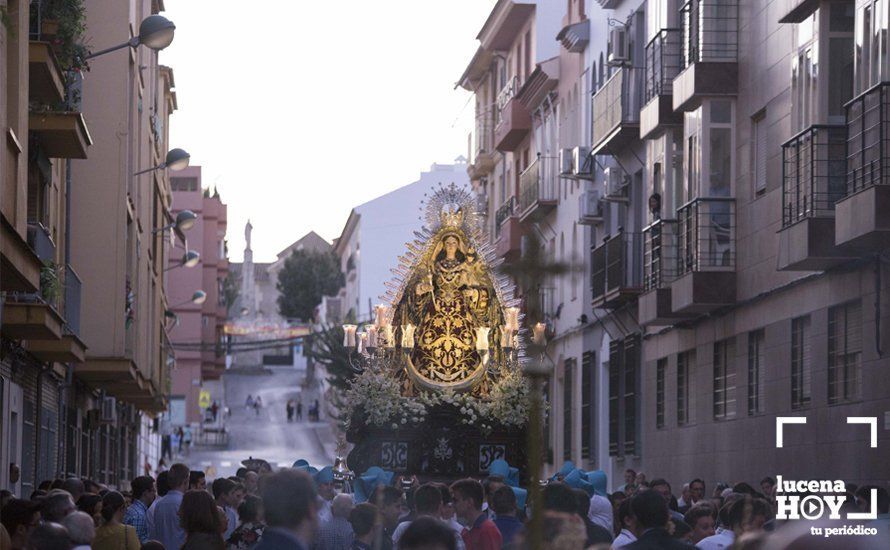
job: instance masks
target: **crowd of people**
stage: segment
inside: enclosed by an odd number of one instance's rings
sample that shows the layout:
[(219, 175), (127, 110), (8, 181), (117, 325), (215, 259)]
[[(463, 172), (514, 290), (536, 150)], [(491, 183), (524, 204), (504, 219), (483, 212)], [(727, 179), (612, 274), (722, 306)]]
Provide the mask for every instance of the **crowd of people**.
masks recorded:
[[(482, 480), (462, 479), (450, 484), (431, 482), (420, 484), (415, 477), (395, 478), (377, 467), (353, 493), (339, 491), (330, 466), (318, 470), (299, 460), (290, 469), (240, 468), (235, 476), (207, 480), (206, 474), (178, 462), (154, 478), (143, 475), (132, 480), (128, 492), (115, 491), (87, 479), (71, 478), (44, 482), (25, 500), (3, 490), (0, 514), (0, 547), (16, 550), (385, 550), (498, 550), (503, 548), (596, 549), (701, 549), (817, 548), (826, 541), (809, 536), (808, 524), (776, 521), (775, 480), (764, 477), (758, 490), (746, 483), (718, 483), (710, 493), (701, 478), (685, 483), (677, 495), (665, 478), (648, 479), (628, 469), (624, 484), (609, 495), (603, 471), (586, 472), (569, 463), (543, 485), (536, 541), (531, 532), (532, 511), (527, 490), (520, 488), (507, 468)], [(876, 538), (835, 539), (830, 547), (863, 548), (890, 548), (890, 497), (884, 487), (847, 485), (849, 493), (841, 511), (869, 511), (871, 489), (877, 489), (878, 519), (866, 523), (879, 528)]]

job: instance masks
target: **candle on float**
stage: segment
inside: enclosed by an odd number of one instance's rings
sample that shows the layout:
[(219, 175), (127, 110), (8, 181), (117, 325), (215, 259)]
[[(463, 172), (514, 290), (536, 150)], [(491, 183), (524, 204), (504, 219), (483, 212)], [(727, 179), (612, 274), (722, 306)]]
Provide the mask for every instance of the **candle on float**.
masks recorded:
[(490, 327), (476, 327), (476, 349), (479, 351), (489, 351), (489, 337)]
[(356, 345), (355, 337), (356, 331), (356, 325), (347, 324), (343, 325), (344, 335), (344, 347), (350, 348)]
[(501, 348), (509, 348), (513, 347), (513, 332), (510, 328), (504, 327), (501, 333)]
[(387, 325), (383, 327), (384, 333), (384, 340), (385, 340), (384, 344), (386, 348), (393, 348), (395, 345), (394, 334), (392, 325)]
[(534, 326), (533, 343), (536, 345), (542, 346), (546, 345), (546, 339), (545, 335), (546, 325), (543, 323), (538, 323)]
[(402, 326), (402, 339), (401, 344), (403, 348), (409, 349), (413, 349), (415, 344), (414, 341), (414, 336), (415, 326), (409, 323)]
[(357, 351), (360, 353), (365, 350), (368, 346), (368, 336), (366, 332), (361, 332), (357, 339)]
[(386, 316), (388, 308), (387, 305), (379, 304), (375, 306), (376, 319), (375, 323), (377, 327), (382, 327), (386, 325)]
[(367, 345), (370, 347), (377, 348), (377, 343), (378, 331), (377, 327), (373, 325), (369, 325), (366, 330), (368, 341)]
[(505, 322), (506, 326), (509, 330), (514, 332), (519, 330), (519, 307), (509, 307), (505, 309)]

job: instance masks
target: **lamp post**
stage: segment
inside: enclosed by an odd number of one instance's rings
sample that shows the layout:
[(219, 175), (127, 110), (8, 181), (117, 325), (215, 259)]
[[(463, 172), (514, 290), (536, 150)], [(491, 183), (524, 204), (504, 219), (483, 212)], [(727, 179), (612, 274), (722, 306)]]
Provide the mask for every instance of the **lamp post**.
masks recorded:
[(157, 233), (172, 228), (178, 232), (181, 233), (193, 227), (198, 217), (195, 213), (190, 210), (183, 210), (178, 213), (174, 222), (153, 230), (153, 233)]
[(180, 303), (169, 306), (168, 310), (172, 310), (174, 308), (189, 304), (201, 305), (205, 302), (207, 297), (206, 293), (202, 290), (196, 290), (190, 299)]
[(168, 169), (174, 171), (178, 171), (188, 167), (190, 160), (190, 154), (181, 148), (175, 148), (168, 151), (164, 162), (156, 166), (139, 171), (132, 175), (136, 176), (157, 170)]
[(153, 50), (162, 50), (171, 44), (174, 37), (175, 25), (168, 19), (160, 15), (155, 14), (146, 18), (141, 22), (138, 35), (123, 43), (106, 49), (95, 52), (91, 52), (85, 59), (91, 59), (126, 47), (135, 48), (142, 44)]
[(179, 263), (164, 269), (164, 271), (167, 271), (181, 267), (189, 268), (193, 267), (198, 264), (200, 258), (200, 254), (196, 251), (192, 250), (188, 250), (182, 257)]

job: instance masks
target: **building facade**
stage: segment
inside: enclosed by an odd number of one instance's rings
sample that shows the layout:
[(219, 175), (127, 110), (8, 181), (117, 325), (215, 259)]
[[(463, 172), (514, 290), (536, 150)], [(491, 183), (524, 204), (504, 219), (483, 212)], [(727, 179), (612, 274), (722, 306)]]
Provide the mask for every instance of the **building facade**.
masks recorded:
[[(221, 401), (222, 397), (213, 383), (225, 370), (226, 337), (224, 331), (227, 318), (226, 285), (228, 266), (226, 241), (227, 207), (216, 193), (204, 188), (201, 181), (201, 166), (191, 166), (170, 175), (173, 217), (186, 209), (199, 216), (186, 241), (168, 250), (166, 272), (169, 309), (175, 316), (169, 331), (170, 342), (176, 353), (176, 367), (173, 372), (170, 399), (172, 412), (184, 411), (184, 418), (171, 418), (173, 425), (199, 423), (203, 417), (198, 401), (201, 390), (209, 391), (213, 400)], [(193, 303), (192, 296), (198, 290), (203, 290), (206, 299), (200, 304)], [(200, 257), (196, 265), (189, 266), (190, 253), (197, 253)]]
[[(171, 69), (157, 65), (157, 54), (145, 48), (117, 52), (91, 60), (88, 79), (80, 38), (59, 31), (83, 25), (92, 39), (109, 44), (127, 41), (143, 17), (163, 11), (163, 2), (142, 1), (125, 4), (103, 1), (73, 3), (70, 11), (52, 11), (47, 2), (14, 0), (4, 3), (3, 56), (0, 62), (0, 123), (7, 136), (2, 158), (2, 272), (2, 361), (0, 365), (0, 460), (0, 485), (19, 495), (28, 495), (40, 481), (70, 475), (88, 477), (115, 487), (125, 487), (147, 461), (156, 462), (159, 444), (153, 421), (165, 406), (170, 356), (163, 327), (163, 236), (153, 230), (166, 223), (162, 214), (169, 203), (169, 187), (163, 172), (134, 178), (131, 173), (161, 163), (167, 150), (167, 121), (176, 104)], [(18, 482), (9, 477), (16, 468), (21, 473)]]
[[(879, 478), (879, 451), (869, 450), (867, 429), (836, 437), (850, 416), (885, 417), (890, 389), (878, 373), (890, 363), (882, 351), (887, 339), (886, 210), (884, 205), (878, 108), (884, 93), (886, 10), (872, 2), (757, 2), (750, 6), (722, 0), (577, 1), (563, 2), (497, 2), (478, 37), (481, 45), (458, 83), (476, 95), (476, 118), (468, 168), (501, 257), (517, 261), (533, 233), (548, 258), (581, 266), (542, 285), (540, 309), (551, 330), (548, 354), (555, 367), (549, 385), (548, 463), (554, 469), (566, 458), (609, 473), (613, 487), (620, 485), (623, 469), (632, 468), (679, 483), (699, 476), (708, 481), (758, 481), (765, 475), (874, 481)], [(808, 428), (785, 438), (785, 448), (775, 449), (775, 416), (808, 416)], [(819, 457), (840, 456), (828, 466)], [(559, 13), (560, 27), (546, 26)]]

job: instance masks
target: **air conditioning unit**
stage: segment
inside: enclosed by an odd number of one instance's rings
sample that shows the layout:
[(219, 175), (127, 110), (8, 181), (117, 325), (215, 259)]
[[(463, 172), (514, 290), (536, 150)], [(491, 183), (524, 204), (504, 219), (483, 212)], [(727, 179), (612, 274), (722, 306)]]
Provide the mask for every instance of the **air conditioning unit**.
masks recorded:
[(628, 40), (627, 33), (627, 28), (623, 26), (618, 26), (610, 29), (607, 48), (608, 52), (607, 63), (611, 66), (620, 66), (630, 61)]
[(111, 424), (115, 423), (117, 418), (116, 404), (116, 398), (107, 396), (102, 399), (100, 405), (100, 423), (107, 424)]
[(578, 223), (584, 225), (593, 225), (603, 222), (603, 211), (602, 194), (600, 190), (588, 190), (581, 193), (579, 198), (580, 202), (579, 207), (579, 218)]
[(592, 156), (590, 154), (590, 147), (578, 146), (572, 149), (572, 172), (575, 176), (592, 180), (594, 163)]
[(605, 188), (605, 195), (602, 200), (614, 202), (623, 202), (625, 203), (629, 201), (627, 190), (629, 179), (622, 169), (617, 167), (609, 167), (604, 170)]
[(138, 411), (136, 407), (132, 405), (126, 407), (124, 416), (126, 424), (133, 426), (138, 426), (140, 422), (140, 416)]
[(561, 176), (573, 175), (573, 149), (566, 149), (564, 148), (559, 150), (558, 157), (559, 161), (560, 173)]

